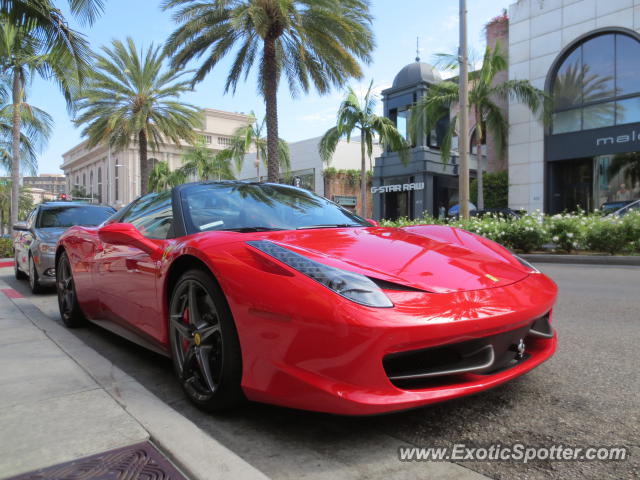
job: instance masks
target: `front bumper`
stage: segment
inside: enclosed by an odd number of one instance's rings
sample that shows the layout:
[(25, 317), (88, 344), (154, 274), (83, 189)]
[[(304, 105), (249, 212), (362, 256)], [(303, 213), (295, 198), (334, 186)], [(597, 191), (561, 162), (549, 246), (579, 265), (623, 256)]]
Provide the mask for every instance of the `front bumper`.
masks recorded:
[[(550, 328), (546, 336), (532, 335), (529, 331), (535, 321), (551, 311), (557, 292), (555, 284), (543, 274), (532, 274), (520, 282), (497, 288), (447, 294), (434, 294), (415, 292), (385, 291), (396, 306), (392, 309), (378, 309), (359, 306), (317, 286), (288, 303), (283, 302), (279, 311), (267, 310), (262, 305), (231, 304), (240, 336), (243, 359), (243, 390), (249, 399), (296, 408), (348, 415), (369, 415), (408, 409), (472, 394), (494, 387), (526, 373), (551, 357), (557, 347), (556, 333)], [(467, 342), (481, 342), (489, 337), (510, 336), (511, 331), (516, 340), (523, 339), (525, 347), (518, 361), (478, 370), (461, 372), (420, 383), (393, 382), (385, 368), (385, 359), (400, 354)], [(301, 291), (302, 278), (290, 278), (291, 285), (282, 285), (273, 281), (262, 289), (264, 294), (282, 298), (282, 291)], [(510, 339), (501, 352), (518, 347)]]
[(49, 286), (54, 285), (56, 280), (55, 271), (55, 253), (43, 253), (39, 252), (33, 255), (34, 265), (38, 273), (38, 279), (41, 284)]

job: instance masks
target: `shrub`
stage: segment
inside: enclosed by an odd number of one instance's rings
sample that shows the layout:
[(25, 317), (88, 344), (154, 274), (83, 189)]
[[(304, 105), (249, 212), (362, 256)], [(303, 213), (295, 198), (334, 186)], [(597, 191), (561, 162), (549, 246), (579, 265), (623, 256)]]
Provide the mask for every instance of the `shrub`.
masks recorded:
[(10, 238), (0, 238), (0, 258), (10, 258), (14, 257), (13, 240)]
[(575, 215), (569, 214), (559, 214), (547, 218), (545, 223), (549, 232), (550, 238), (553, 243), (562, 250), (569, 252), (583, 247), (586, 228), (586, 217), (582, 214)]
[[(506, 208), (508, 205), (508, 173), (505, 171), (492, 173), (484, 172), (483, 175), (483, 181), (484, 203), (485, 208)], [(470, 198), (477, 206), (477, 180), (475, 179), (470, 182)]]
[(527, 253), (536, 250), (540, 250), (548, 240), (548, 232), (540, 220), (536, 216), (530, 215), (526, 215), (518, 219), (511, 221), (505, 222), (505, 233), (502, 241), (498, 241), (509, 248)]
[(622, 218), (622, 226), (625, 233), (627, 248), (630, 252), (640, 253), (640, 211), (633, 211), (635, 212), (630, 212)]
[(592, 217), (586, 229), (585, 242), (588, 249), (595, 251), (606, 252), (612, 254), (625, 250), (628, 244), (626, 231), (622, 220), (615, 217), (606, 217), (598, 219)]

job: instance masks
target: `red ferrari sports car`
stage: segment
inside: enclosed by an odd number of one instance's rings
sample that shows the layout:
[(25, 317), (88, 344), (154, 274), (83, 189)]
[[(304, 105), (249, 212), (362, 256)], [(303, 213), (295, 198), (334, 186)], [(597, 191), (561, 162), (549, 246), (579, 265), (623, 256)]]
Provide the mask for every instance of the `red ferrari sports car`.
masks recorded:
[(169, 191), (141, 196), (98, 227), (72, 227), (62, 236), (56, 251), (56, 272), (59, 306), (63, 321), (69, 327), (79, 326), (87, 319), (172, 358), (179, 381), (190, 400), (203, 409), (214, 410), (232, 406), (244, 398), (296, 408), (350, 415), (375, 414), (411, 408), (479, 392), (524, 374), (549, 358), (556, 349), (556, 335), (551, 325), (552, 309), (558, 290), (553, 282), (525, 261), (485, 238), (451, 227), (430, 225), (384, 229), (308, 191), (278, 184), (231, 182), (205, 182), (181, 185)]

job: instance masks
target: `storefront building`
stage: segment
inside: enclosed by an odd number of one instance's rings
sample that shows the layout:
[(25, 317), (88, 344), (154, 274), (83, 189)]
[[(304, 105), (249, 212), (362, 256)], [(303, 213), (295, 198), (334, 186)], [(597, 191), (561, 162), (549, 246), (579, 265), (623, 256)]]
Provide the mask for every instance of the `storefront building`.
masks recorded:
[(580, 208), (590, 212), (606, 203), (628, 201), (640, 197), (640, 33), (640, 0), (562, 0), (550, 1), (522, 0), (510, 6), (509, 79), (527, 79), (553, 97), (552, 117), (546, 124), (521, 105), (514, 103), (509, 104), (511, 129), (509, 139), (509, 207), (530, 210), (540, 209), (551, 214)]
[[(396, 219), (400, 217), (415, 218), (420, 217), (426, 212), (432, 215), (438, 215), (440, 208), (447, 209), (457, 203), (458, 193), (458, 173), (457, 156), (453, 156), (447, 164), (443, 164), (439, 149), (440, 139), (447, 125), (444, 124), (421, 137), (411, 150), (409, 163), (405, 166), (401, 161), (400, 156), (394, 152), (385, 152), (376, 159), (371, 190), (374, 204), (373, 214), (374, 218)], [(408, 117), (411, 106), (426, 94), (431, 85), (441, 81), (440, 73), (432, 66), (418, 59), (402, 68), (395, 78), (392, 87), (382, 91), (383, 115), (394, 121), (398, 130), (410, 141), (408, 130)]]

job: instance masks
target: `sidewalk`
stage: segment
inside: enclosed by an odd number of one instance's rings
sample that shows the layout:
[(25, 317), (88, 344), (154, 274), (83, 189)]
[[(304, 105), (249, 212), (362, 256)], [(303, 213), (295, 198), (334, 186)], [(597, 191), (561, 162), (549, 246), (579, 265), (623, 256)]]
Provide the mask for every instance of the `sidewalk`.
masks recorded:
[(6, 478), (115, 449), (144, 443), (150, 441), (190, 479), (260, 479), (267, 477), (207, 435), (194, 424), (162, 402), (133, 379), (87, 346), (60, 325), (50, 320), (34, 305), (0, 280), (0, 478)]

